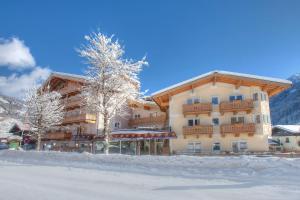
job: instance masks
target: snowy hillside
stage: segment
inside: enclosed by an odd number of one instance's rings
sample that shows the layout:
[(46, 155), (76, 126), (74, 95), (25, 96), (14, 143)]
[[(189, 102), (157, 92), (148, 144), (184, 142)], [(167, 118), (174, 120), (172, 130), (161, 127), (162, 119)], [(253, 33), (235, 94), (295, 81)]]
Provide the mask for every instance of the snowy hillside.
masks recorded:
[(17, 118), (17, 119), (21, 117), (23, 112), (24, 102), (15, 98), (6, 96), (0, 94), (0, 117), (4, 117)]
[(42, 199), (49, 199), (63, 200), (67, 199), (78, 200), (84, 199), (95, 200), (101, 199), (110, 200), (126, 199), (131, 200), (180, 200), (184, 199), (227, 200), (237, 199), (266, 200), (279, 200), (283, 199), (298, 200), (300, 195), (300, 158), (293, 159), (272, 157), (257, 157), (251, 156), (229, 157), (204, 157), (182, 156), (137, 156), (115, 155), (99, 155), (71, 153), (43, 152), (0, 151), (0, 184), (1, 182), (0, 193), (6, 200), (25, 199), (34, 199), (38, 196)]
[(270, 104), (272, 122), (274, 125), (283, 124), (300, 124), (300, 73), (294, 75), (289, 78), (293, 83), (293, 86), (289, 89), (272, 98), (271, 97)]

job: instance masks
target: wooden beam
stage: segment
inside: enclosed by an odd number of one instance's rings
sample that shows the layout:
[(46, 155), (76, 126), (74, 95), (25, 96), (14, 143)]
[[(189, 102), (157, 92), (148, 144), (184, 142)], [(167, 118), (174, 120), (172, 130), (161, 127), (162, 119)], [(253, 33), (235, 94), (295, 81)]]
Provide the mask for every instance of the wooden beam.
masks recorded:
[(273, 96), (281, 92), (283, 89), (282, 87), (278, 87), (274, 89), (270, 91), (269, 90), (268, 96), (269, 94), (269, 97)]
[(242, 80), (238, 80), (236, 84), (235, 85), (235, 89), (239, 89), (243, 82)]
[(266, 84), (262, 86), (261, 89), (262, 91), (266, 92), (268, 87), (268, 85)]
[(214, 75), (212, 80), (213, 84), (213, 86), (215, 86), (217, 81), (217, 77), (218, 76)]

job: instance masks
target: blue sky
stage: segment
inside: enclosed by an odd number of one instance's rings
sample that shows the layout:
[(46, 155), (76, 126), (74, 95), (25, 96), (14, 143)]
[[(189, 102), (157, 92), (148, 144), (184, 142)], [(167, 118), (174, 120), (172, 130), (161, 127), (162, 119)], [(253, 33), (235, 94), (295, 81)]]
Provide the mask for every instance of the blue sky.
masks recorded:
[(84, 1), (29, 1), (1, 0), (0, 5), (0, 45), (7, 44), (16, 38), (20, 41), (22, 47), (28, 50), (34, 61), (28, 64), (31, 66), (18, 68), (17, 63), (13, 66), (8, 62), (0, 62), (0, 92), (6, 94), (15, 96), (19, 93), (17, 85), (26, 85), (28, 79), (32, 82), (36, 79), (43, 79), (48, 73), (45, 69), (79, 74), (83, 73), (85, 65), (74, 49), (84, 42), (83, 36), (98, 28), (102, 32), (109, 35), (114, 34), (125, 47), (127, 58), (140, 59), (146, 54), (149, 65), (141, 74), (142, 90), (149, 89), (151, 93), (170, 85), (203, 73), (216, 69), (284, 78), (300, 71), (300, 1), (255, 0), (243, 1), (216, 1), (212, 0), (166, 1), (145, 0), (109, 1), (94, 0)]

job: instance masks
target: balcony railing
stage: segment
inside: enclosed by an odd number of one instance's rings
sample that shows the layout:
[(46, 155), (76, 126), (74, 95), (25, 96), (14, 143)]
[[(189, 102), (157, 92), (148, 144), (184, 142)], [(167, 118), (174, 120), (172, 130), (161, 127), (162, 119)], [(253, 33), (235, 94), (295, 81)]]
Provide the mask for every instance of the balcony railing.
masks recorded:
[(81, 114), (79, 115), (69, 116), (65, 116), (64, 121), (63, 119), (63, 124), (70, 123), (80, 122), (84, 122), (95, 123), (96, 119), (96, 115), (88, 114)]
[(183, 114), (186, 115), (191, 115), (206, 114), (210, 114), (212, 111), (212, 104), (210, 103), (198, 103), (196, 104), (185, 104), (182, 106)]
[(65, 107), (68, 108), (75, 107), (83, 105), (83, 99), (81, 98), (74, 98), (72, 99), (67, 99), (65, 102)]
[(49, 132), (48, 134), (47, 132), (43, 138), (45, 140), (70, 140), (72, 136), (72, 133), (68, 132)]
[(221, 102), (220, 105), (220, 111), (223, 115), (226, 112), (232, 112), (236, 113), (242, 111), (246, 111), (248, 114), (254, 108), (253, 101), (252, 99), (248, 99), (244, 100), (237, 100), (230, 102)]
[(250, 123), (246, 124), (240, 123), (238, 124), (227, 124), (221, 125), (221, 135), (224, 136), (227, 134), (235, 134), (233, 135), (238, 136), (242, 133), (246, 133), (250, 136), (254, 135), (256, 130), (255, 123)]
[(146, 117), (134, 119), (130, 119), (129, 122), (129, 126), (133, 126), (146, 125), (156, 125), (160, 124), (163, 125), (166, 121), (166, 115), (160, 115), (162, 116), (152, 117)]
[(183, 129), (183, 133), (184, 137), (188, 136), (193, 135), (197, 137), (201, 136), (199, 135), (208, 134), (210, 138), (211, 137), (213, 133), (213, 126), (211, 125), (200, 125), (196, 126), (184, 126)]
[(78, 92), (81, 90), (81, 86), (75, 86), (71, 85), (73, 86), (67, 86), (63, 88), (58, 91), (59, 93), (60, 91), (61, 95), (64, 95), (69, 93)]

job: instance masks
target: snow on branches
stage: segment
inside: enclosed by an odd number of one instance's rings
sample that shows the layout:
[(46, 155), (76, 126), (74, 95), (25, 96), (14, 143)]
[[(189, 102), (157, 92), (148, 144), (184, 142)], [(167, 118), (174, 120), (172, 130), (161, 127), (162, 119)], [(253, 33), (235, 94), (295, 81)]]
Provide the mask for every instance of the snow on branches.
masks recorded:
[(40, 144), (42, 135), (49, 129), (55, 126), (60, 125), (64, 117), (64, 106), (62, 102), (60, 93), (53, 91), (53, 92), (37, 90), (35, 87), (27, 92), (25, 100), (26, 118), (31, 127), (31, 131), (36, 134), (38, 140), (37, 149), (40, 150)]
[(123, 47), (119, 44), (118, 40), (113, 40), (113, 36), (109, 37), (101, 33), (95, 33), (95, 32), (85, 37), (87, 43), (78, 50), (80, 56), (83, 57), (88, 65), (86, 72), (87, 80), (82, 93), (86, 101), (87, 108), (92, 111), (96, 112), (98, 116), (97, 119), (102, 119), (103, 125), (102, 133), (106, 138), (107, 143), (108, 141), (109, 129), (112, 118), (117, 115), (122, 116), (128, 114), (127, 104), (129, 99), (137, 99), (140, 95), (140, 84), (138, 76), (143, 66), (148, 64), (144, 58), (138, 61), (123, 58), (125, 52)]

